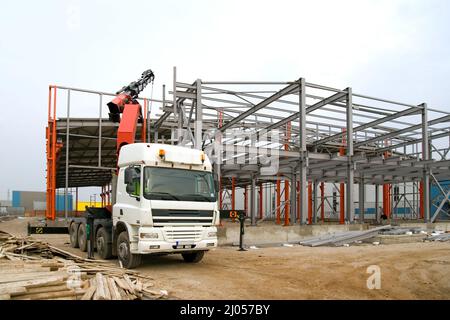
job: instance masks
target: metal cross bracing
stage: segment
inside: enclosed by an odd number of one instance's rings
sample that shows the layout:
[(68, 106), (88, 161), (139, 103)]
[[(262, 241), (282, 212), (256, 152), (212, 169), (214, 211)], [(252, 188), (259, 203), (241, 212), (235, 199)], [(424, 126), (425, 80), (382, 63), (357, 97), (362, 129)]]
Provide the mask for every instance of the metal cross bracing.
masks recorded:
[[(279, 219), (281, 224), (302, 224), (320, 222), (330, 218), (345, 224), (363, 220), (365, 215), (373, 206), (377, 220), (384, 214), (395, 219), (400, 208), (407, 208), (411, 218), (423, 218), (430, 222), (430, 171), (437, 181), (450, 180), (450, 113), (429, 108), (425, 103), (415, 105), (353, 93), (351, 88), (338, 89), (307, 82), (302, 78), (291, 81), (246, 82), (242, 81), (205, 81), (198, 79), (192, 82), (179, 82), (174, 68), (172, 88), (168, 91), (163, 85), (162, 99), (143, 99), (156, 104), (161, 110), (147, 120), (147, 141), (185, 145), (210, 151), (223, 189), (222, 204), (235, 202), (233, 189), (245, 188), (245, 206), (254, 223), (258, 217)], [(115, 125), (104, 119), (76, 119), (69, 116), (56, 120), (57, 136), (63, 140), (56, 163), (64, 164), (66, 158), (65, 137), (69, 138), (68, 170), (59, 165), (53, 187), (73, 187), (98, 183), (104, 185), (110, 182), (110, 171), (115, 165)], [(259, 188), (262, 183), (266, 198), (273, 199), (273, 203), (260, 203)], [(49, 132), (53, 130), (53, 117), (49, 116)], [(376, 199), (368, 199), (369, 189), (376, 195)], [(374, 191), (384, 185), (381, 197)], [(398, 187), (401, 195), (394, 195), (393, 190)], [(269, 161), (277, 158), (276, 166)], [(87, 91), (93, 94), (102, 94), (94, 91)], [(64, 90), (78, 90), (60, 87)], [(47, 162), (52, 164), (53, 156)]]

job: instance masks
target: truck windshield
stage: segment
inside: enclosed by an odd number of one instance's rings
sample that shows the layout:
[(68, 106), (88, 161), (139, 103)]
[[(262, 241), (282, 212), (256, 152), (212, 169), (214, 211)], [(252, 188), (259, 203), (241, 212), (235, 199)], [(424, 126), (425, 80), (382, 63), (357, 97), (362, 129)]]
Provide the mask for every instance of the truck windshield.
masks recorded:
[(216, 200), (213, 177), (211, 172), (196, 171), (190, 170), (167, 168), (145, 167), (144, 172), (144, 198), (152, 200), (167, 200), (190, 201), (198, 201), (215, 202)]

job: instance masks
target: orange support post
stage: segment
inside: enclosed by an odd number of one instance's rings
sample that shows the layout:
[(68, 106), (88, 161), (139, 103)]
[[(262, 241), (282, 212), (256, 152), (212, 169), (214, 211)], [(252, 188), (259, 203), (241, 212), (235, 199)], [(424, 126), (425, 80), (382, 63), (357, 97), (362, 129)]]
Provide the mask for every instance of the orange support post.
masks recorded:
[(276, 214), (276, 224), (280, 224), (281, 222), (281, 210), (280, 205), (281, 207), (281, 181), (279, 180), (277, 180), (276, 187), (276, 207), (277, 205)]
[(52, 92), (52, 88), (53, 87), (49, 86), (48, 107), (48, 123), (46, 129), (46, 166), (46, 203), (46, 218), (51, 218), (51, 181), (51, 150), (50, 143), (51, 139), (50, 135), (51, 125), (51, 106)]
[[(388, 218), (389, 219), (391, 215), (391, 204), (390, 193), (391, 185), (389, 184), (384, 184), (383, 187), (383, 211), (384, 213)], [(387, 158), (391, 155), (387, 152), (384, 153), (385, 158)]]
[(308, 182), (308, 224), (312, 224), (312, 210), (313, 212), (312, 203), (312, 182)]
[[(339, 222), (340, 224), (344, 224), (345, 222), (345, 185), (344, 183), (340, 183), (340, 218)], [(345, 154), (345, 150), (344, 146), (341, 146), (339, 150), (339, 155), (344, 156)], [(346, 143), (345, 135), (344, 133), (342, 141), (343, 145)], [(346, 133), (346, 129), (342, 129), (342, 132)]]
[(325, 187), (324, 182), (321, 182), (320, 186), (321, 198), (321, 221), (324, 222), (324, 195)]
[[(57, 147), (56, 124), (56, 99), (57, 89), (53, 86), (49, 86), (48, 116), (48, 125), (46, 129), (46, 136), (47, 142), (46, 146), (47, 152), (47, 194), (46, 196), (47, 202), (46, 219), (54, 220), (56, 216), (55, 206), (56, 190), (56, 159)], [(53, 97), (52, 95), (52, 88), (54, 90)], [(53, 98), (53, 109), (52, 106), (52, 99)]]
[(289, 212), (290, 208), (289, 201), (289, 181), (287, 180), (285, 180), (285, 187), (284, 194), (285, 198), (284, 213), (284, 226), (288, 226), (289, 224)]
[(232, 177), (232, 181), (231, 198), (231, 208), (234, 212), (235, 210), (235, 177)]
[(263, 187), (261, 182), (259, 185), (259, 218), (262, 219), (263, 217)]

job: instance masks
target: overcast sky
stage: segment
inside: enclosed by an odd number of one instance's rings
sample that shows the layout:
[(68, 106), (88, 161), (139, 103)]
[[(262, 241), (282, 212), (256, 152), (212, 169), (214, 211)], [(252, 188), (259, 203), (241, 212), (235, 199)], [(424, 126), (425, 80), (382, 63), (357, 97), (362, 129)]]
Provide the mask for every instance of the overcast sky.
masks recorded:
[[(294, 80), (304, 76), (308, 81), (341, 88), (351, 86), (355, 92), (394, 99), (415, 104), (426, 102), (432, 107), (450, 111), (450, 1), (427, 0), (419, 1), (280, 1), (114, 1), (3, 1), (0, 13), (0, 102), (1, 106), (0, 121), (0, 199), (6, 199), (7, 190), (45, 190), (45, 136), (48, 84), (56, 84), (111, 92), (136, 79), (146, 68), (152, 68), (156, 73), (155, 89), (165, 83), (171, 86), (172, 66), (177, 66), (180, 81), (191, 82), (198, 78), (209, 80)], [(154, 98), (160, 98), (160, 90), (155, 90)], [(143, 94), (149, 96), (149, 88)]]

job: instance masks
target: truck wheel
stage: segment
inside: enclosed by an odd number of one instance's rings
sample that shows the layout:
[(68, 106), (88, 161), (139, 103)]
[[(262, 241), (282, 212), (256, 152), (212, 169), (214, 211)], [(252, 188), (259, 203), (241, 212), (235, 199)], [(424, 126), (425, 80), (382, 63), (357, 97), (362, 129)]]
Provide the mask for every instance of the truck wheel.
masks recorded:
[(76, 248), (80, 247), (79, 246), (78, 237), (78, 224), (74, 222), (72, 222), (69, 227), (70, 243), (71, 247)]
[(201, 261), (204, 255), (205, 251), (196, 251), (198, 252), (186, 253), (182, 253), (183, 258), (185, 262), (192, 263), (197, 263)]
[(87, 250), (87, 240), (86, 229), (86, 225), (83, 223), (81, 223), (78, 228), (78, 239), (79, 247), (82, 252), (86, 252)]
[(132, 269), (135, 268), (141, 264), (142, 256), (139, 254), (132, 254), (130, 250), (130, 246), (129, 237), (127, 231), (124, 231), (119, 234), (117, 241), (117, 254), (119, 259), (124, 267), (128, 269)]
[(97, 232), (96, 237), (96, 242), (97, 252), (99, 256), (103, 259), (110, 259), (112, 256), (112, 248), (111, 237), (110, 233), (106, 231), (105, 227), (101, 227)]

